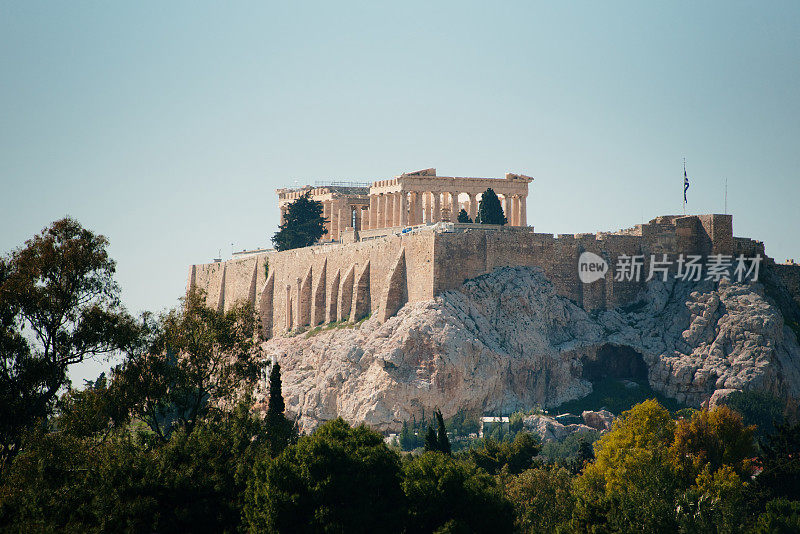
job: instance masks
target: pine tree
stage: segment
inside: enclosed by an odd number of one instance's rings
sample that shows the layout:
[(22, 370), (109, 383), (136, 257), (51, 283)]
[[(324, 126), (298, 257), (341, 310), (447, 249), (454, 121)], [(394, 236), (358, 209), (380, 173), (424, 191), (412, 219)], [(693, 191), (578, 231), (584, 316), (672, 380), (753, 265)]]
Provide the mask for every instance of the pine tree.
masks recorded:
[(437, 410), (435, 413), (436, 418), (438, 427), (438, 434), (437, 438), (438, 444), (438, 450), (448, 455), (451, 455), (451, 446), (447, 434), (446, 429), (441, 411)]
[(504, 214), (498, 197), (492, 188), (488, 188), (483, 194), (478, 209), (478, 213), (476, 217), (476, 222), (482, 224), (491, 224), (504, 225), (508, 222)]
[(284, 224), (279, 226), (279, 230), (272, 238), (273, 243), (278, 251), (286, 250), (309, 246), (317, 242), (328, 231), (325, 227), (326, 219), (322, 216), (323, 210), (322, 203), (311, 199), (308, 192), (289, 205), (284, 218)]
[(439, 451), (439, 444), (437, 435), (435, 430), (432, 426), (428, 426), (426, 437), (425, 435), (424, 450), (425, 452), (432, 451)]
[(458, 212), (457, 221), (459, 223), (473, 223), (473, 221), (469, 216), (465, 209), (461, 209), (459, 213)]

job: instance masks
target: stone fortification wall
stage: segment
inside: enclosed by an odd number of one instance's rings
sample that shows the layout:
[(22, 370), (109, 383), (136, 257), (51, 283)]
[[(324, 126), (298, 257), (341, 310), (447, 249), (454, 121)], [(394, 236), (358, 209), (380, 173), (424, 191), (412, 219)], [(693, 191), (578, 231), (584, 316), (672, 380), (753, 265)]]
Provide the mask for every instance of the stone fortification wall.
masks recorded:
[(433, 231), (409, 235), (402, 235), (344, 245), (323, 245), (281, 252), (269, 252), (223, 262), (191, 266), (189, 286), (205, 289), (207, 305), (219, 310), (227, 310), (237, 302), (244, 300), (254, 304), (260, 316), (263, 336), (268, 337), (285, 334), (293, 330), (339, 321), (356, 321), (375, 312), (384, 318), (391, 316), (408, 301), (414, 302), (433, 299)]
[[(532, 266), (541, 268), (546, 276), (554, 285), (558, 293), (588, 310), (611, 308), (629, 303), (641, 290), (643, 283), (617, 282), (613, 280), (613, 266), (617, 256), (650, 253), (642, 237), (623, 235), (604, 235), (599, 237), (593, 234), (555, 236), (551, 234), (490, 232), (475, 230), (456, 234), (444, 234), (437, 236), (434, 275), (435, 293), (449, 289), (456, 289), (467, 279), (491, 272), (499, 267)], [(585, 251), (592, 252), (605, 259), (611, 267), (604, 278), (590, 284), (582, 284), (578, 277), (578, 261), (580, 254)]]
[[(226, 311), (238, 300), (252, 301), (261, 316), (263, 337), (279, 336), (299, 329), (339, 321), (355, 321), (374, 313), (382, 322), (394, 315), (405, 303), (429, 300), (443, 291), (460, 287), (465, 280), (489, 273), (500, 267), (533, 266), (541, 268), (560, 294), (589, 311), (619, 307), (635, 302), (644, 288), (650, 267), (650, 256), (666, 254), (673, 258), (680, 254), (763, 254), (763, 244), (752, 240), (733, 237), (731, 215), (702, 215), (698, 216), (663, 216), (637, 227), (635, 232), (562, 235), (535, 233), (532, 228), (477, 227), (473, 225), (455, 225), (428, 227), (409, 233), (338, 245), (323, 245), (281, 252), (267, 252), (225, 262), (191, 266), (189, 285), (205, 289), (209, 306)], [(604, 277), (589, 284), (582, 283), (578, 276), (578, 259), (583, 252), (591, 252), (604, 259), (610, 266)], [(645, 256), (638, 280), (615, 280), (615, 267), (621, 256)]]
[(800, 264), (776, 264), (774, 268), (780, 279), (793, 297), (796, 304), (800, 307)]
[[(436, 239), (434, 275), (434, 293), (457, 288), (467, 279), (491, 272), (498, 267), (533, 266), (541, 268), (561, 296), (567, 297), (587, 310), (608, 309), (629, 304), (641, 293), (650, 270), (651, 255), (661, 258), (664, 253), (673, 259), (681, 254), (686, 255), (732, 254), (735, 248), (730, 215), (704, 215), (700, 216), (667, 216), (656, 218), (649, 223), (615, 233), (582, 234), (554, 236), (550, 234), (527, 232), (488, 231), (470, 228), (456, 234), (442, 234)], [(582, 284), (578, 277), (578, 259), (583, 252), (591, 252), (606, 260), (610, 268), (604, 278), (589, 284)], [(614, 280), (615, 266), (620, 256), (645, 256), (639, 280), (620, 281)], [(758, 251), (758, 242), (738, 240), (739, 249), (753, 252)]]
[(198, 265), (193, 265), (190, 270), (189, 287), (197, 287), (205, 291), (207, 305), (219, 311), (228, 311), (237, 301), (244, 300), (255, 302), (257, 291), (264, 283), (265, 279), (264, 264), (266, 260), (267, 254), (258, 254), (244, 258)]

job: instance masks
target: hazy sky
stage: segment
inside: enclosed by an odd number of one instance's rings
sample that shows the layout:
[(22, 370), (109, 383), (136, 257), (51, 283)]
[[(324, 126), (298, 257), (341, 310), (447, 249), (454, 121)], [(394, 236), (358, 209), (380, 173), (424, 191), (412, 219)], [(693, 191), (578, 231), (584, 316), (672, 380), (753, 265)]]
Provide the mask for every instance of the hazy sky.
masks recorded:
[[(189, 265), (245, 248), (268, 246), (278, 220), (275, 188), (324, 180), (367, 181), (434, 166), (441, 175), (501, 177), (508, 171), (534, 175), (527, 208), (529, 222), (542, 232), (565, 233), (618, 229), (682, 209), (682, 161), (685, 156), (691, 183), (687, 213), (723, 212), (725, 178), (735, 234), (765, 241), (767, 253), (779, 260), (799, 257), (800, 157), (800, 2), (425, 2), (365, 3), (225, 2), (0, 2), (0, 253), (5, 253), (67, 213), (110, 239), (125, 303), (134, 312), (171, 308), (184, 291)], [(103, 366), (95, 363), (74, 372), (76, 378), (93, 375)]]

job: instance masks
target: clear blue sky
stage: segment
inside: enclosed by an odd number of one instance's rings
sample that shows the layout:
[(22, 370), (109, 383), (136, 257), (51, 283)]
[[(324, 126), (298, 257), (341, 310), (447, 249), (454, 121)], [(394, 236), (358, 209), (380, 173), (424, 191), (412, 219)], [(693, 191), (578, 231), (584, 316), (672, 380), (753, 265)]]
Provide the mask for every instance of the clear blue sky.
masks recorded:
[[(219, 251), (266, 246), (277, 225), (275, 188), (323, 179), (366, 181), (433, 166), (443, 175), (501, 177), (506, 170), (535, 176), (528, 202), (528, 221), (542, 232), (565, 233), (616, 229), (681, 210), (683, 157), (691, 179), (687, 212), (722, 212), (726, 177), (735, 234), (764, 240), (768, 254), (779, 260), (800, 256), (800, 3), (796, 2), (491, 2), (301, 3), (289, 2), (0, 2), (0, 252), (6, 253), (54, 220), (68, 214), (110, 239), (125, 303), (134, 312), (173, 307), (184, 290), (189, 264), (210, 261)], [(103, 366), (93, 364), (72, 375), (82, 379)]]

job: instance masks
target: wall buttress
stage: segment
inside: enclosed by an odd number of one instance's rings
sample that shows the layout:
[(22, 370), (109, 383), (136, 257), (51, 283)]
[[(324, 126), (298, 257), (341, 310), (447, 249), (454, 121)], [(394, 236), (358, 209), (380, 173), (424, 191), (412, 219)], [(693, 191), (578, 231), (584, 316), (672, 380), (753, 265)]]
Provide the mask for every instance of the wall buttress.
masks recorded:
[(354, 323), (368, 315), (370, 311), (370, 263), (368, 261), (355, 282), (354, 287), (353, 305), (350, 317), (350, 321)]

